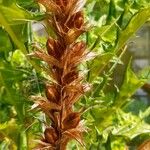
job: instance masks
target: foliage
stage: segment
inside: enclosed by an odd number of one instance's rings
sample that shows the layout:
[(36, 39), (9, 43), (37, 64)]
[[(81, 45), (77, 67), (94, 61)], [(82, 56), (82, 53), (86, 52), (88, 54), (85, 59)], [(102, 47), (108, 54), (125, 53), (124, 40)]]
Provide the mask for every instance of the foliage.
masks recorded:
[[(3, 5), (3, 3), (0, 4), (0, 26), (1, 24), (0, 33), (1, 33), (0, 38), (0, 87), (0, 112), (1, 116), (0, 123), (1, 123), (0, 128), (1, 132), (0, 133), (0, 140), (1, 142), (0, 149), (27, 149), (27, 143), (29, 140), (30, 134), (34, 136), (35, 131), (39, 132), (41, 129), (39, 121), (33, 121), (33, 117), (37, 117), (35, 113), (31, 113), (28, 111), (32, 108), (29, 107), (33, 104), (29, 99), (29, 96), (34, 93), (39, 93), (43, 83), (39, 82), (41, 77), (35, 71), (31, 65), (28, 61), (24, 54), (28, 54), (28, 47), (27, 45), (31, 43), (32, 38), (30, 32), (31, 25), (27, 21), (23, 21), (19, 19), (30, 19), (25, 17), (31, 17), (32, 15), (28, 12), (19, 7), (14, 3), (9, 0), (7, 4), (5, 0)], [(32, 127), (33, 131), (30, 133), (31, 130), (29, 130), (32, 123), (37, 125)], [(36, 19), (36, 17), (33, 18)]]
[[(114, 71), (118, 64), (122, 64), (121, 59), (127, 48), (126, 44), (130, 38), (150, 17), (150, 2), (147, 0), (128, 0), (87, 0), (87, 1), (84, 11), (86, 19), (90, 26), (89, 31), (82, 36), (80, 38), (86, 42), (90, 50), (96, 53), (96, 58), (91, 61), (82, 63), (78, 68), (88, 77), (84, 80), (90, 82), (92, 90), (82, 97), (80, 102), (75, 106), (74, 110), (82, 110), (82, 117), (85, 121), (88, 131), (84, 136), (86, 149), (93, 150), (99, 149), (114, 150), (120, 150), (129, 145), (129, 148), (136, 149), (141, 143), (150, 138), (150, 126), (148, 121), (147, 121), (150, 114), (150, 109), (146, 104), (141, 105), (141, 101), (135, 99), (131, 96), (150, 79), (149, 68), (143, 70), (136, 75), (131, 69), (131, 61), (129, 61), (121, 86), (112, 85), (113, 90), (109, 90), (113, 79), (112, 76)], [(45, 64), (36, 60), (32, 60), (26, 55), (34, 50), (31, 45), (34, 39), (41, 37), (35, 37), (32, 30), (31, 21), (38, 21), (44, 19), (44, 14), (40, 10), (39, 5), (32, 0), (1, 0), (0, 5), (0, 88), (0, 149), (32, 149), (36, 144), (31, 144), (33, 139), (37, 139), (40, 132), (41, 134), (44, 126), (45, 117), (39, 112), (29, 110), (34, 107), (33, 102), (29, 100), (31, 95), (42, 95), (44, 88), (43, 83), (47, 77), (41, 69), (40, 65), (45, 66)], [(68, 149), (83, 149), (78, 143), (71, 141), (68, 145)], [(39, 45), (46, 44), (41, 42)]]

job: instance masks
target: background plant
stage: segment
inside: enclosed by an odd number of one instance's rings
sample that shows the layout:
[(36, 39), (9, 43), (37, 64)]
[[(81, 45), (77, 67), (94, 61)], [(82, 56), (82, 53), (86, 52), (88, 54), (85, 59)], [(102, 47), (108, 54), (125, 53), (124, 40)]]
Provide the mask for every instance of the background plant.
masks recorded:
[[(137, 30), (143, 23), (147, 21), (150, 16), (149, 2), (145, 0), (139, 1), (112, 1), (102, 1), (98, 0), (96, 1), (88, 0), (84, 12), (92, 27), (84, 36), (80, 37), (87, 42), (89, 49), (97, 53), (98, 55), (93, 61), (80, 65), (80, 70), (83, 70), (87, 76), (86, 81), (90, 82), (93, 86), (93, 90), (83, 97), (80, 102), (76, 105), (76, 109), (84, 108), (83, 118), (86, 122), (87, 127), (92, 130), (85, 134), (86, 149), (123, 149), (126, 144), (130, 145), (132, 149), (137, 146), (145, 140), (149, 138), (149, 123), (148, 125), (149, 108), (145, 107), (144, 111), (139, 111), (132, 109), (134, 105), (138, 106), (142, 110), (142, 106), (138, 101), (131, 97), (135, 92), (139, 88), (149, 79), (149, 70), (148, 68), (136, 75), (133, 72), (130, 67), (131, 63), (130, 62), (126, 68), (126, 72), (121, 86), (112, 86), (111, 91), (109, 83), (113, 84), (112, 79), (113, 72), (116, 66), (121, 63), (121, 58), (126, 49), (125, 44), (128, 40)], [(31, 23), (27, 20), (38, 20), (43, 18), (43, 13), (39, 13), (39, 6), (33, 1), (6, 1), (6, 0), (0, 3), (0, 23), (1, 27), (0, 38), (0, 45), (1, 67), (0, 76), (0, 89), (1, 122), (0, 129), (1, 145), (1, 149), (11, 149), (11, 147), (21, 149), (27, 149), (33, 139), (38, 139), (34, 135), (34, 133), (41, 133), (42, 128), (43, 116), (39, 113), (31, 111), (28, 111), (33, 103), (29, 100), (29, 96), (32, 95), (42, 93), (43, 89), (43, 83), (46, 77), (39, 67), (40, 62), (26, 59), (25, 55), (33, 50), (29, 45), (33, 40), (33, 33), (31, 30)], [(81, 149), (80, 145), (73, 142), (68, 145), (68, 149)], [(24, 137), (15, 139), (13, 131), (18, 134), (18, 137)], [(33, 124), (33, 118), (35, 118), (35, 124)], [(26, 122), (27, 118), (32, 121)], [(19, 136), (20, 130), (22, 134)], [(21, 6), (16, 5), (16, 2)]]

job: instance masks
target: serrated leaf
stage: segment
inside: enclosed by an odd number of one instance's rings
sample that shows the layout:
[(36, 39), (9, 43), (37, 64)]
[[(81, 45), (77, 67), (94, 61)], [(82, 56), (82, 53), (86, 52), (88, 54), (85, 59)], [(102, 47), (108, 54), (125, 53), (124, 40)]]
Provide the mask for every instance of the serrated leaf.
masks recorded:
[(147, 21), (150, 17), (150, 6), (147, 7), (140, 10), (133, 16), (128, 24), (125, 29), (119, 32), (118, 40), (115, 50), (116, 51), (122, 48), (132, 35)]
[(104, 67), (108, 64), (109, 60), (113, 57), (113, 54), (111, 53), (105, 53), (107, 54), (103, 54), (96, 57), (92, 62), (90, 68), (90, 81), (91, 81), (96, 78), (96, 77), (100, 75), (100, 73), (103, 68)]
[(136, 91), (138, 89), (142, 86), (144, 85), (144, 83), (148, 80), (141, 78), (137, 77), (133, 71), (131, 69), (131, 63), (130, 61), (126, 70), (125, 77), (124, 75), (124, 80), (120, 89), (120, 91), (117, 96), (114, 104), (115, 107), (119, 107), (126, 103), (126, 102)]

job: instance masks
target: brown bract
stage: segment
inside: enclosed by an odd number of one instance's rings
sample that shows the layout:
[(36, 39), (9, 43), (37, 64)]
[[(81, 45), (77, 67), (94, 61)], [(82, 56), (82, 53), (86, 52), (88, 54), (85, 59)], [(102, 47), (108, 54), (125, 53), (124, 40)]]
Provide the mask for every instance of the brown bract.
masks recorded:
[(56, 35), (56, 39), (49, 37), (46, 44), (47, 52), (40, 50), (35, 51), (32, 55), (47, 63), (49, 70), (50, 75), (57, 83), (47, 84), (45, 88), (45, 97), (40, 97), (34, 98), (38, 108), (39, 108), (51, 119), (51, 124), (45, 129), (44, 136), (41, 141), (39, 147), (36, 149), (61, 150), (65, 150), (68, 142), (73, 139), (77, 140), (81, 144), (83, 145), (82, 134), (85, 130), (81, 117), (79, 112), (73, 112), (73, 106), (80, 98), (90, 87), (88, 84), (83, 84), (83, 77), (79, 74), (78, 65), (84, 60), (88, 60), (92, 56), (87, 50), (86, 44), (81, 41), (76, 43), (76, 40), (80, 35), (86, 31), (82, 9), (85, 3), (85, 0), (38, 0), (39, 3), (43, 5), (46, 9), (46, 21), (48, 22), (48, 26), (53, 29)]
[(137, 150), (149, 150), (150, 148), (150, 139), (146, 141), (139, 146)]

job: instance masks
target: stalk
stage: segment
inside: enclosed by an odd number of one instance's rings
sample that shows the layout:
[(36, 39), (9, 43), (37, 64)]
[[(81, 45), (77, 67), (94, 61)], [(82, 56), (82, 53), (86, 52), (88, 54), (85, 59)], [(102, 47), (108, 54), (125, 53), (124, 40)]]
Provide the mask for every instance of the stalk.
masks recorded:
[(25, 130), (22, 129), (20, 133), (19, 142), (18, 150), (27, 150), (28, 148), (27, 136)]
[(45, 97), (35, 97), (35, 103), (37, 103), (39, 108), (44, 112), (51, 121), (47, 126), (44, 132), (44, 136), (40, 142), (40, 144), (37, 149), (61, 150), (65, 150), (67, 145), (70, 140), (74, 139), (78, 141), (81, 145), (85, 145), (83, 143), (82, 135), (85, 130), (81, 116), (80, 112), (74, 112), (73, 107), (75, 103), (79, 100), (81, 96), (87, 92), (90, 88), (89, 84), (84, 84), (82, 80), (83, 80), (83, 76), (81, 76), (77, 66), (83, 61), (89, 60), (93, 55), (87, 51), (86, 43), (82, 41), (76, 42), (77, 38), (86, 31), (86, 26), (84, 22), (84, 18), (83, 14), (82, 9), (85, 3), (85, 0), (38, 0), (46, 9), (46, 20), (48, 27), (52, 28), (55, 34), (55, 39), (49, 36), (46, 45), (46, 51), (39, 49), (30, 55), (38, 58), (47, 63), (48, 67), (44, 69), (48, 74), (55, 82), (51, 83), (47, 80), (45, 91)]

